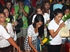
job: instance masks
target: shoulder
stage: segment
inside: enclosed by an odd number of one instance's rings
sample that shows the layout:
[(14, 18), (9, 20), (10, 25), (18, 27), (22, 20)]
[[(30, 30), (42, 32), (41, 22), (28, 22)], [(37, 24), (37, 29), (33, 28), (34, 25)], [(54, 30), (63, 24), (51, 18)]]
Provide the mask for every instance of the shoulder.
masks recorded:
[(2, 27), (4, 26), (0, 25), (0, 29), (4, 28)]
[(11, 23), (7, 23), (7, 26), (12, 26), (12, 24)]
[(28, 26), (28, 29), (31, 30), (33, 29), (33, 25), (32, 24)]
[(51, 20), (48, 25), (48, 29), (54, 29), (54, 24), (55, 26), (54, 20)]
[(52, 28), (55, 24), (55, 22), (53, 18), (49, 23), (48, 26), (52, 26)]
[(44, 15), (50, 15), (48, 13), (44, 13)]
[(49, 14), (45, 13), (44, 14), (43, 16), (45, 17), (49, 17)]

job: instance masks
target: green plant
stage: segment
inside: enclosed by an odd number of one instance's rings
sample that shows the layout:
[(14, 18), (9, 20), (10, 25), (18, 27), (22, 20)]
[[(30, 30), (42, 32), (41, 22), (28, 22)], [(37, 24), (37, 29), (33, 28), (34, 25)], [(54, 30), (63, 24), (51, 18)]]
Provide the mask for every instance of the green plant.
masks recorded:
[(70, 18), (70, 12), (68, 15), (64, 15), (62, 19), (64, 22)]
[(43, 45), (44, 44), (50, 44), (51, 39), (50, 38), (49, 36), (45, 37), (44, 35), (42, 38)]

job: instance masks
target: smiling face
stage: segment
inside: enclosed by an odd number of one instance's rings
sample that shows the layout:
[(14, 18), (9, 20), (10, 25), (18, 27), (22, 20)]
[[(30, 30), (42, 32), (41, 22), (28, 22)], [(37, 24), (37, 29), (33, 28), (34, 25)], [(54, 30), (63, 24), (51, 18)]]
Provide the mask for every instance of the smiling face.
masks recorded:
[(42, 26), (43, 23), (40, 21), (36, 23), (36, 27), (38, 27), (38, 28)]

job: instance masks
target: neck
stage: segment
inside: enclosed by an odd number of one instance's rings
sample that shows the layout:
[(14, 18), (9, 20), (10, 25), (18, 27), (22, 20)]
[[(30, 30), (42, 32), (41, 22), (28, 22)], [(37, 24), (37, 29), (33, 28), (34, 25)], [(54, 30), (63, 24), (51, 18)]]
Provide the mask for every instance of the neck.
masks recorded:
[(38, 28), (34, 28), (36, 34), (38, 32)]
[(5, 27), (6, 27), (7, 23), (3, 22), (1, 23), (0, 21), (0, 25), (1, 25)]
[(0, 25), (4, 25), (5, 24), (0, 22)]
[(46, 9), (46, 13), (50, 14), (49, 13), (49, 9)]
[(59, 24), (59, 21), (55, 19), (54, 19), (57, 24)]

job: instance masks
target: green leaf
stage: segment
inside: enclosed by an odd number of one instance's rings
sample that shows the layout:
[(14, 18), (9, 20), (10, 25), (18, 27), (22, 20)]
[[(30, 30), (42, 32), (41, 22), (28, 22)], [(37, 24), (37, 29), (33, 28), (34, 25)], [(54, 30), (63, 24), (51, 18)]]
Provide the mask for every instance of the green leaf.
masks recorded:
[(64, 15), (62, 19), (64, 22), (70, 18), (70, 12), (68, 15)]

